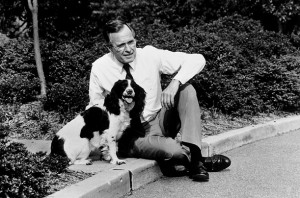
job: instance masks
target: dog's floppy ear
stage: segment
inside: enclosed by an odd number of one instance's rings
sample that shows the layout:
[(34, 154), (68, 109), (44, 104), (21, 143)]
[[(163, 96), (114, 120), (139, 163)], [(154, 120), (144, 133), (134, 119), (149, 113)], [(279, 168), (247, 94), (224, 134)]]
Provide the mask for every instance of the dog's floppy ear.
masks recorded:
[(83, 117), (85, 124), (81, 130), (80, 137), (82, 138), (86, 138), (90, 139), (93, 138), (93, 132), (98, 131), (99, 131), (100, 134), (101, 132), (108, 128), (109, 124), (108, 116), (106, 112), (100, 108), (98, 107), (92, 107), (81, 113), (82, 118)]
[(89, 140), (93, 138), (94, 134), (93, 136), (93, 131), (90, 126), (85, 125), (81, 130), (80, 136), (81, 138), (85, 138), (89, 139)]
[(135, 98), (134, 96), (135, 104), (135, 105), (132, 111), (130, 111), (134, 114), (138, 114), (136, 115), (140, 116), (144, 109), (145, 103), (146, 93), (144, 89), (133, 81), (132, 84), (132, 86), (135, 92)]
[(116, 115), (119, 115), (120, 113), (119, 99), (118, 98), (117, 93), (113, 92), (115, 91), (113, 89), (112, 92), (106, 96), (104, 102), (104, 106), (105, 106), (107, 111)]

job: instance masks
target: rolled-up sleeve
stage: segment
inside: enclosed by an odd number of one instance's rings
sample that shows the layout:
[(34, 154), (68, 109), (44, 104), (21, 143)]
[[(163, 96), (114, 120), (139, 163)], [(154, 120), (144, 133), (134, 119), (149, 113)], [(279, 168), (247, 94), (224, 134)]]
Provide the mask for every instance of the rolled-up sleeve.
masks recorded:
[(179, 72), (173, 78), (178, 80), (183, 84), (190, 80), (192, 78), (197, 74), (202, 71), (206, 63), (205, 59), (202, 54), (189, 54), (181, 52), (173, 52), (166, 50), (159, 50), (159, 55), (161, 63), (161, 72), (165, 74), (174, 74), (175, 72)]

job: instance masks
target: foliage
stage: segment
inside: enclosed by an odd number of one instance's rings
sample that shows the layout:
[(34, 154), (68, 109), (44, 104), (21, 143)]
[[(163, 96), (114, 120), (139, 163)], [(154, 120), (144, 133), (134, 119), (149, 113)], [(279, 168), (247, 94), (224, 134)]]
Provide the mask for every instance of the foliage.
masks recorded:
[(36, 74), (36, 69), (34, 63), (34, 56), (32, 48), (32, 42), (24, 40), (21, 46), (19, 42), (20, 41), (12, 40), (0, 47), (0, 53), (2, 56), (0, 64), (0, 90), (2, 94), (0, 96), (0, 102), (7, 103), (19, 102), (24, 103), (34, 100), (38, 93), (39, 87), (39, 81), (35, 74)]
[[(71, 117), (75, 114), (84, 109), (88, 101), (88, 83), (91, 64), (97, 57), (95, 54), (103, 54), (107, 49), (97, 40), (91, 38), (86, 41), (47, 42), (41, 41), (42, 55), (48, 89), (48, 100), (44, 101), (46, 110), (57, 110), (64, 116)], [(0, 53), (2, 57), (0, 64), (1, 77), (0, 84), (0, 90), (2, 94), (0, 96), (0, 101), (4, 103), (27, 103), (35, 100), (39, 92), (39, 82), (35, 66), (33, 50), (33, 44), (31, 40), (24, 40), (20, 42), (16, 40), (11, 40), (0, 48)]]
[[(249, 17), (262, 22), (263, 26), (271, 30), (277, 30), (278, 20), (286, 25), (286, 33), (291, 33), (299, 22), (299, 3), (294, 0), (231, 0), (222, 1), (216, 0), (190, 0), (186, 1), (178, 0), (154, 0), (150, 1), (144, 0), (134, 0), (130, 1), (122, 0), (103, 0), (99, 1), (91, 0), (85, 1), (75, 0), (56, 0), (54, 1), (46, 0), (39, 2), (39, 23), (40, 34), (42, 38), (50, 38), (54, 40), (61, 38), (67, 39), (72, 38), (80, 38), (88, 35), (96, 36), (103, 25), (108, 19), (120, 17), (130, 22), (147, 24), (160, 23), (168, 25), (175, 30), (180, 27), (191, 26), (205, 22), (211, 22), (225, 16), (229, 16), (233, 14), (238, 14)], [(4, 11), (0, 13), (0, 31), (12, 37), (20, 35), (21, 31), (32, 31), (31, 27), (32, 23), (31, 14), (28, 8), (27, 1), (21, 0), (12, 0), (10, 1), (0, 0), (0, 9)]]
[(4, 0), (0, 0), (0, 11), (1, 9), (0, 16), (0, 31), (5, 34), (6, 34), (11, 37), (18, 35), (18, 33), (16, 29), (20, 29), (14, 27), (18, 26), (22, 26), (23, 24), (22, 20), (23, 21), (26, 17), (25, 11), (26, 7), (27, 1), (17, 0), (8, 1)]
[(293, 17), (298, 16), (299, 16), (300, 8), (300, 3), (296, 1), (292, 0), (267, 0), (261, 1), (263, 0), (257, 0), (256, 3), (258, 3), (262, 4), (262, 7), (264, 11), (276, 17), (280, 22), (285, 23), (293, 18)]
[(0, 153), (1, 157), (0, 162), (0, 197), (43, 197), (49, 194), (49, 187), (47, 180), (50, 175), (65, 172), (69, 162), (67, 158), (59, 156), (48, 156), (44, 153), (38, 153), (34, 154), (27, 151), (23, 144), (10, 141), (6, 138), (8, 134), (6, 129), (1, 123), (0, 128), (6, 130), (0, 130)]
[(35, 101), (37, 102), (31, 102), (24, 104), (14, 104), (0, 105), (0, 122), (2, 123), (3, 129), (9, 131), (9, 137), (17, 139), (46, 139), (51, 140), (59, 129), (65, 124), (62, 120), (62, 116), (56, 111), (46, 111), (43, 106), (42, 102)]
[[(85, 31), (82, 30), (94, 29), (87, 26), (94, 26), (90, 19), (92, 11), (90, 8), (90, 2), (92, 1), (87, 0), (83, 1), (77, 0), (46, 0), (44, 1), (39, 1), (38, 4), (39, 9), (38, 12), (39, 22), (40, 36), (45, 38), (48, 37), (55, 39), (58, 37), (63, 38), (67, 38), (71, 36), (79, 35)], [(12, 0), (8, 1), (4, 0), (0, 0), (0, 10), (2, 11), (0, 14), (0, 31), (12, 37), (17, 37), (23, 33), (19, 31), (32, 31), (32, 18), (31, 13), (29, 9), (27, 0)]]
[(88, 80), (86, 79), (70, 78), (67, 80), (70, 82), (62, 83), (55, 83), (50, 85), (50, 88), (48, 92), (47, 99), (45, 102), (45, 109), (48, 110), (54, 110), (58, 111), (61, 115), (69, 120), (73, 118), (77, 113), (83, 111), (88, 103)]
[(5, 139), (0, 139), (0, 144), (1, 162), (0, 168), (1, 172), (0, 179), (0, 197), (43, 197), (48, 194), (46, 193), (50, 186), (46, 186), (46, 175), (52, 170), (56, 171), (56, 170), (53, 165), (51, 169), (45, 166), (43, 160), (45, 155), (41, 153), (39, 154), (32, 154), (27, 151), (22, 144), (18, 143), (11, 142), (4, 138)]
[(40, 163), (41, 165), (40, 158), (35, 158), (30, 156), (30, 155), (22, 145), (17, 143), (11, 143), (4, 139), (0, 139), (1, 147), (0, 146), (1, 157), (1, 180), (0, 191), (1, 197), (20, 197), (24, 196), (29, 197), (40, 197), (46, 193), (47, 189), (44, 185), (45, 183), (42, 176), (46, 173), (41, 169)]
[(19, 102), (24, 103), (31, 101), (35, 99), (39, 89), (38, 82), (39, 82), (37, 78), (32, 74), (28, 72), (18, 73), (12, 72), (10, 73), (4, 73), (0, 75), (0, 92), (2, 93), (0, 97), (0, 102), (9, 103)]
[[(263, 31), (258, 24), (248, 21), (237, 16), (225, 17), (203, 27), (203, 30), (209, 32), (209, 37), (206, 35), (201, 39), (203, 52), (208, 61), (207, 66), (207, 71), (197, 77), (195, 84), (202, 90), (200, 96), (200, 101), (210, 102), (210, 106), (214, 106), (226, 113), (243, 115), (244, 114), (256, 114), (259, 112), (268, 112), (276, 110), (284, 110), (299, 109), (300, 94), (299, 85), (299, 72), (294, 68), (292, 71), (287, 69), (287, 64), (291, 64), (295, 61), (289, 58), (285, 63), (281, 62), (282, 57), (294, 52), (295, 48), (291, 47), (288, 39), (284, 36), (273, 32)], [(212, 82), (208, 79), (214, 79)]]
[[(282, 58), (296, 51), (288, 38), (280, 33), (265, 31), (259, 22), (237, 15), (228, 17), (223, 17), (211, 23), (189, 27), (179, 28), (175, 31), (166, 24), (157, 22), (149, 25), (138, 23), (133, 25), (137, 33), (138, 46), (142, 47), (146, 45), (151, 44), (159, 48), (177, 51), (203, 54), (207, 61), (205, 69), (191, 81), (197, 89), (200, 104), (208, 108), (213, 107), (218, 109), (225, 113), (239, 115), (254, 114), (276, 110), (290, 110), (299, 108), (299, 81), (297, 77), (299, 71), (296, 66), (291, 66), (295, 60), (291, 58), (282, 60)], [(65, 119), (69, 120), (76, 114), (84, 109), (88, 102), (88, 83), (91, 64), (94, 60), (107, 52), (101, 39), (95, 37), (83, 40), (59, 42), (42, 42), (45, 71), (48, 83), (48, 99), (44, 101), (45, 109), (58, 111)], [(24, 91), (28, 86), (30, 91), (35, 90), (37, 83), (33, 80), (23, 80), (19, 83), (14, 84), (11, 82), (18, 82), (20, 75), (26, 75), (26, 78), (36, 79), (36, 71), (32, 69), (33, 56), (28, 50), (13, 43), (2, 49), (4, 58), (0, 67), (8, 80), (3, 81), (0, 88), (5, 90), (3, 98), (11, 98), (10, 101), (2, 99), (3, 102), (10, 102), (14, 100), (21, 102), (34, 100), (33, 93)], [(170, 77), (165, 77), (163, 83), (164, 87), (170, 78)], [(17, 58), (13, 58), (14, 54), (14, 49), (18, 50)], [(24, 46), (31, 48), (30, 43)], [(17, 89), (22, 87), (23, 92)]]
[(90, 5), (91, 0), (84, 0), (86, 1), (78, 0), (48, 0), (44, 1), (39, 1), (39, 10), (40, 32), (41, 36), (45, 38), (47, 37), (51, 37), (51, 39), (57, 39), (57, 37), (68, 39), (70, 36), (73, 37), (77, 35), (80, 36), (85, 36), (85, 31), (89, 31), (93, 29), (93, 22), (91, 19), (92, 11)]
[(98, 54), (103, 54), (107, 50), (102, 43), (89, 37), (89, 40), (84, 40), (64, 42), (59, 43), (55, 42), (49, 43), (44, 42), (42, 46), (43, 50), (42, 56), (45, 57), (44, 62), (46, 78), (49, 83), (48, 86), (48, 92), (47, 99), (44, 104), (47, 110), (56, 110), (65, 117), (72, 118), (77, 113), (84, 109), (88, 102), (88, 87), (91, 64), (98, 56)]
[[(203, 54), (207, 62), (206, 66), (203, 71), (192, 80), (192, 82), (196, 88), (200, 105), (209, 108), (215, 108), (227, 114), (238, 115), (254, 115), (261, 112), (271, 112), (277, 110), (284, 110), (299, 109), (300, 92), (299, 87), (299, 71), (293, 58), (282, 60), (282, 58), (296, 51), (286, 36), (274, 32), (264, 31), (262, 26), (256, 21), (237, 15), (229, 17), (225, 17), (205, 25), (188, 28), (182, 28), (177, 31), (166, 31), (166, 25), (162, 24), (155, 24), (147, 27), (137, 26), (138, 32), (138, 41), (144, 45), (153, 43), (157, 47), (174, 51), (183, 51), (193, 53), (199, 53)], [(166, 78), (167, 82), (171, 78)]]

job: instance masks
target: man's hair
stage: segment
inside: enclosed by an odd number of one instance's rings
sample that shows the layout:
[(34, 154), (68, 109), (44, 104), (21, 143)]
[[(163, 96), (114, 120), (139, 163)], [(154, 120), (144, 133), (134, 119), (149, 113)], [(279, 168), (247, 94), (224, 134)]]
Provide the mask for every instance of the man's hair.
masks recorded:
[(103, 28), (103, 35), (106, 42), (109, 43), (110, 41), (109, 34), (112, 33), (116, 33), (120, 31), (124, 26), (125, 25), (132, 31), (133, 37), (135, 37), (135, 33), (134, 29), (122, 20), (118, 19), (114, 19), (116, 20), (111, 20), (106, 23)]

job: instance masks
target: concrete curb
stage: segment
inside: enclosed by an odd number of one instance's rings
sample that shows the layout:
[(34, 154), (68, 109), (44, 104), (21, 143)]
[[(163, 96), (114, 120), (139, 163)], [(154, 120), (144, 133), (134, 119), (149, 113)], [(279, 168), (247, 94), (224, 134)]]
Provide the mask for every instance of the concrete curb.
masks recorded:
[(71, 198), (84, 197), (88, 198), (99, 197), (101, 194), (101, 198), (120, 197), (131, 191), (130, 190), (130, 176), (128, 171), (124, 170), (108, 170), (97, 174), (91, 177), (76, 184), (69, 186), (64, 189), (53, 194), (48, 196), (50, 198)]
[(128, 163), (99, 173), (89, 178), (78, 183), (65, 188), (46, 197), (49, 198), (92, 198), (96, 197), (107, 198), (117, 198), (125, 195), (136, 189), (156, 180), (160, 178), (162, 174), (156, 162), (152, 160), (141, 159), (137, 159)]
[(255, 125), (231, 131), (221, 134), (214, 136), (210, 136), (202, 140), (208, 145), (208, 157), (218, 153), (222, 153), (229, 150), (260, 140), (278, 135), (296, 130), (300, 128), (300, 116), (285, 118), (273, 121), (263, 124)]
[[(87, 179), (48, 196), (50, 198), (85, 198), (92, 197), (115, 198), (123, 196), (128, 193), (139, 188), (160, 178), (162, 175), (156, 162), (152, 160), (138, 159), (123, 165), (119, 166), (97, 174)], [(203, 139), (203, 145), (202, 150), (203, 156), (210, 156), (217, 153), (221, 153), (241, 146), (253, 142), (274, 136), (300, 129), (300, 116), (295, 116), (293, 117), (285, 118), (263, 124), (256, 125), (234, 130), (221, 134), (215, 136), (211, 136)]]

